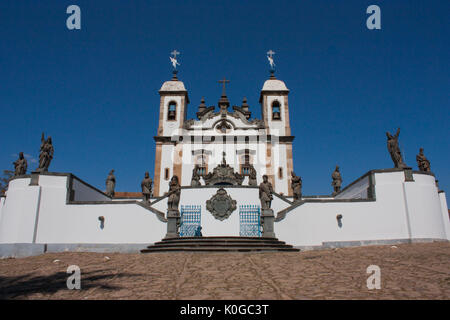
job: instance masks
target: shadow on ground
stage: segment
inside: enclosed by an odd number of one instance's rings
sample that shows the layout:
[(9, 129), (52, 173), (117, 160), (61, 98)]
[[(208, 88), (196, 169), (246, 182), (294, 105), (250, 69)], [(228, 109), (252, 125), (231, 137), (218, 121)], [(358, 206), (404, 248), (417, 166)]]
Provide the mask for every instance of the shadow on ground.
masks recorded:
[[(57, 292), (60, 290), (67, 290), (67, 280), (70, 274), (63, 272), (57, 272), (50, 275), (42, 276), (37, 276), (32, 273), (19, 276), (0, 276), (0, 299), (17, 299), (26, 298), (26, 296), (37, 293), (46, 294), (52, 294)], [(139, 274), (117, 273), (105, 273), (105, 269), (100, 273), (99, 271), (87, 272), (83, 272), (81, 276), (81, 288), (85, 290), (93, 288), (98, 288), (109, 291), (119, 290), (123, 287), (108, 284), (108, 280), (119, 278), (129, 278), (139, 276)]]

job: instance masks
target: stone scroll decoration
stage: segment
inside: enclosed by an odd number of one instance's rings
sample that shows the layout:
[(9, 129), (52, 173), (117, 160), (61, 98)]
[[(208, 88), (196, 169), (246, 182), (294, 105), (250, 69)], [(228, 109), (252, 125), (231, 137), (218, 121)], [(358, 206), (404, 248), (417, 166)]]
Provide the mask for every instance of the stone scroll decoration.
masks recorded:
[(237, 207), (237, 202), (230, 197), (227, 193), (225, 189), (220, 188), (214, 196), (206, 202), (206, 209), (211, 212), (214, 217), (219, 220), (222, 221), (228, 218)]

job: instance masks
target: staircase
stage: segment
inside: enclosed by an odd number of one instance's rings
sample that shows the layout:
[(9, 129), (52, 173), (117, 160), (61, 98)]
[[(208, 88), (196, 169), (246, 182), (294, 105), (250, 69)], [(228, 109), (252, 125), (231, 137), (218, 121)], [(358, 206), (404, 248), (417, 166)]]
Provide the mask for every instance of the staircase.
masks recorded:
[(301, 251), (275, 238), (253, 237), (181, 237), (179, 238), (168, 238), (149, 246), (145, 249), (141, 250), (142, 253), (165, 252), (178, 252), (182, 251), (193, 252), (272, 252), (276, 251), (287, 252), (296, 252)]

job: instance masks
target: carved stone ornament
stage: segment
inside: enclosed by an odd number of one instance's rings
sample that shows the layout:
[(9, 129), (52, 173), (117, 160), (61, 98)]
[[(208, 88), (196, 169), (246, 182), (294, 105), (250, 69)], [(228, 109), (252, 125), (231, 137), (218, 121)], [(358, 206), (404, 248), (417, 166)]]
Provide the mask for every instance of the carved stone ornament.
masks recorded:
[(237, 172), (235, 172), (233, 168), (228, 165), (225, 160), (225, 154), (223, 154), (223, 159), (221, 164), (214, 168), (212, 174), (211, 172), (204, 176), (203, 177), (206, 185), (241, 185), (245, 177)]
[(219, 220), (222, 221), (226, 219), (230, 216), (232, 212), (236, 210), (237, 206), (236, 204), (236, 200), (234, 200), (227, 194), (226, 189), (220, 188), (214, 196), (209, 200), (207, 200), (206, 205), (207, 210), (211, 212), (214, 217)]

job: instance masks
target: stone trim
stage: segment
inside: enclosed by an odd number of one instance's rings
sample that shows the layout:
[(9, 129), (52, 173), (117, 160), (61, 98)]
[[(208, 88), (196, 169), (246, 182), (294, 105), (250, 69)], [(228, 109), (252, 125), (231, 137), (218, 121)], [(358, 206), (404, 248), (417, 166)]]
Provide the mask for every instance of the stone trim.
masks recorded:
[[(154, 136), (154, 141), (164, 144), (171, 144), (175, 145), (179, 143), (189, 144), (207, 144), (216, 143), (223, 144), (232, 141), (227, 141), (227, 136), (223, 135), (216, 135), (214, 136), (190, 136), (191, 139), (179, 139), (179, 136)], [(260, 135), (248, 136), (233, 136), (234, 138), (232, 143), (236, 144), (238, 143), (272, 143), (272, 140), (278, 140), (279, 143), (290, 143), (294, 140), (295, 136), (276, 136), (268, 135), (270, 136)], [(276, 138), (278, 139), (272, 139), (272, 137)], [(246, 137), (250, 137), (246, 140)], [(178, 138), (175, 141), (174, 138)]]

